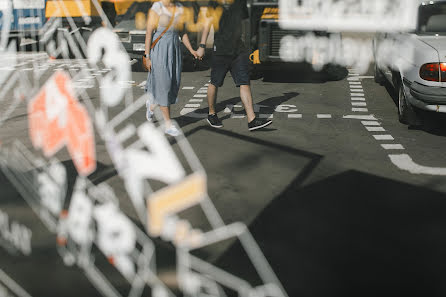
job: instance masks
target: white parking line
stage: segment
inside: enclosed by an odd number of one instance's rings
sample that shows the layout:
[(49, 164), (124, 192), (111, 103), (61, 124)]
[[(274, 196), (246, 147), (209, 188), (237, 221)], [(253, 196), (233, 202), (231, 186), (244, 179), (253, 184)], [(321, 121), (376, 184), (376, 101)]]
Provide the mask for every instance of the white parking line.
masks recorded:
[(379, 141), (386, 140), (394, 140), (393, 136), (389, 135), (384, 135), (384, 134), (382, 135), (373, 135), (373, 137), (377, 140), (381, 140)]
[(410, 156), (406, 154), (400, 154), (396, 155), (389, 155), (389, 157), (394, 165), (401, 169), (402, 170), (408, 171), (413, 174), (420, 174), (433, 175), (446, 176), (446, 168), (433, 167), (423, 166), (418, 164), (414, 162)]
[(405, 148), (400, 144), (381, 144), (382, 147), (386, 150), (404, 150)]

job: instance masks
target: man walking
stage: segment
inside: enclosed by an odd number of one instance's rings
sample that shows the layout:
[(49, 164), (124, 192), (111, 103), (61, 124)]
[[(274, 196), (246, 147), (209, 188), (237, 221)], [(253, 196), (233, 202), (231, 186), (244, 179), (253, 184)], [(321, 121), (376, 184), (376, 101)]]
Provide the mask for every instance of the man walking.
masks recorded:
[[(218, 31), (214, 34), (214, 45), (211, 66), (211, 82), (209, 85), (207, 94), (209, 109), (208, 122), (212, 127), (219, 128), (224, 126), (216, 114), (215, 106), (218, 90), (223, 84), (227, 72), (230, 71), (236, 86), (240, 88), (240, 96), (245, 109), (248, 121), (248, 129), (252, 131), (263, 128), (271, 124), (272, 120), (260, 119), (255, 116), (250, 85), (249, 68), (249, 53), (245, 47), (241, 39), (242, 31), (242, 20), (249, 17), (246, 2), (246, 0), (232, 0), (230, 4), (223, 4), (223, 13), (220, 18)], [(205, 53), (205, 44), (209, 34), (210, 29), (210, 25), (206, 25), (203, 31), (200, 46), (196, 53), (201, 60)]]

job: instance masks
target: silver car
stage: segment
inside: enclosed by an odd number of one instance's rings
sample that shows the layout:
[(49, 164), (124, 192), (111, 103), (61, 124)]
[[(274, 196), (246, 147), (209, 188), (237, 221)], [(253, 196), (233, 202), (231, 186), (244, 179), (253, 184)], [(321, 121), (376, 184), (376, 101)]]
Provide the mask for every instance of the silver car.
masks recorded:
[(388, 80), (398, 93), (398, 113), (400, 122), (411, 125), (421, 124), (417, 109), (435, 112), (446, 113), (446, 0), (422, 2), (419, 7), (418, 12), (416, 31), (407, 33), (379, 33), (374, 40), (375, 68), (375, 81), (381, 84)]

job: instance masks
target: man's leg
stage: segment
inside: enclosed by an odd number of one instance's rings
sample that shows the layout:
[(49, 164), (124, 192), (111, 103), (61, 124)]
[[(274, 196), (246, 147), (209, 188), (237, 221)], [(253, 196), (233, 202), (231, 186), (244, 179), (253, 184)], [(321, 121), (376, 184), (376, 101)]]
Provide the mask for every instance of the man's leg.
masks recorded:
[(211, 82), (208, 87), (207, 95), (209, 110), (209, 115), (211, 115), (216, 114), (215, 105), (218, 91), (218, 87), (214, 86)]
[(255, 116), (253, 105), (252, 95), (250, 85), (241, 85), (240, 88), (240, 96), (246, 112), (248, 120), (248, 122), (250, 122), (254, 120)]

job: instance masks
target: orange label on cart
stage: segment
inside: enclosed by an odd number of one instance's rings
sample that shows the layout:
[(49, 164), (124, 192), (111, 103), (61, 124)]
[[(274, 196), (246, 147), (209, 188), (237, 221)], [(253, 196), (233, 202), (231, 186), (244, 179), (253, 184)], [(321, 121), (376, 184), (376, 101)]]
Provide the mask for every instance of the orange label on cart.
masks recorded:
[(49, 79), (34, 98), (30, 102), (28, 106), (29, 126), (29, 133), (34, 147), (42, 149), (45, 156), (50, 157), (57, 153), (63, 146), (67, 146), (68, 151), (79, 174), (85, 176), (93, 172), (96, 168), (95, 144), (94, 133), (90, 118), (86, 109), (75, 97), (70, 77), (64, 71), (58, 71)]

